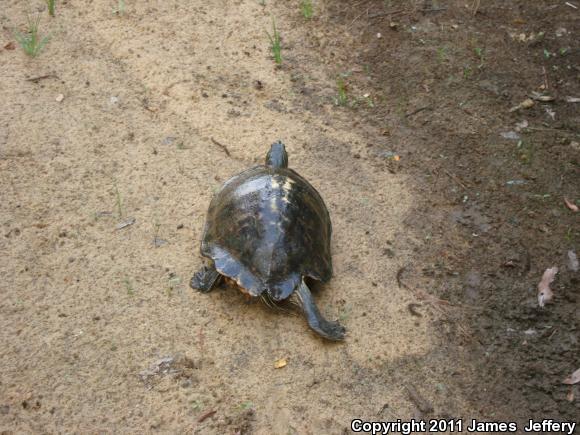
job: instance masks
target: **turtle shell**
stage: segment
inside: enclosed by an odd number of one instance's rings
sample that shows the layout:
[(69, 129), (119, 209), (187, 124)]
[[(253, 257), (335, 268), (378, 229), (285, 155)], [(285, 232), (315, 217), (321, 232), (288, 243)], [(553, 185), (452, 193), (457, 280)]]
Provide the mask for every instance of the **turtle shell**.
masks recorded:
[(307, 276), (324, 282), (330, 279), (332, 272), (330, 245), (332, 228), (328, 211), (320, 195), (310, 183), (291, 169), (257, 165), (229, 179), (216, 194), (210, 203), (201, 248), (202, 255), (213, 260), (219, 273), (236, 281), (239, 286), (254, 297), (266, 292), (275, 300), (286, 299), (299, 286), (303, 277)]

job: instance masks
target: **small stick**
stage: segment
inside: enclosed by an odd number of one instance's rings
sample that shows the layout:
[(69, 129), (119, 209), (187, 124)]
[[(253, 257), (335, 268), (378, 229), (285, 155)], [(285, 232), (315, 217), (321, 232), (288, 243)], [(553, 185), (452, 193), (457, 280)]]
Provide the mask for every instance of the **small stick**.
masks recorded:
[(218, 410), (212, 410), (204, 414), (200, 417), (198, 418), (197, 422), (200, 423), (207, 419), (208, 418), (214, 415), (217, 411)]
[(425, 106), (417, 109), (409, 113), (405, 114), (406, 119), (407, 118), (412, 116), (422, 111), (427, 110), (432, 110), (432, 108), (430, 104), (429, 106)]
[(216, 145), (220, 147), (226, 154), (229, 158), (231, 155), (227, 147), (216, 140), (212, 137), (211, 136), (211, 141)]
[(420, 9), (420, 11), (425, 12), (436, 12), (443, 11), (447, 10), (447, 7), (440, 7), (438, 8), (432, 8)]
[(480, 6), (481, 0), (474, 0), (473, 9), (473, 16), (475, 16), (476, 15), (478, 11)]
[(433, 412), (433, 407), (427, 400), (422, 397), (414, 387), (410, 385), (406, 385), (405, 387), (410, 397), (414, 404), (418, 407), (420, 411), (426, 414)]
[(576, 9), (577, 9), (579, 8), (575, 5), (569, 2), (566, 2), (565, 4), (570, 7)]
[(403, 274), (406, 270), (406, 266), (403, 266), (397, 271), (396, 278), (397, 283), (399, 288), (407, 288), (407, 287), (402, 281), (402, 276)]
[(350, 25), (347, 26), (346, 30), (349, 30), (353, 25), (363, 14), (367, 13), (368, 16), (368, 8), (367, 10), (361, 13), (357, 16), (355, 18), (350, 24)]
[(448, 171), (446, 170), (443, 171), (451, 178), (455, 181), (462, 187), (466, 190), (468, 190), (468, 188), (459, 178)]
[(37, 83), (42, 80), (44, 79), (53, 78), (58, 78), (58, 76), (52, 73), (48, 74), (32, 78), (29, 78), (25, 80), (30, 82)]
[(545, 68), (543, 65), (542, 70), (543, 70), (544, 82), (545, 89), (548, 90), (549, 88), (549, 84), (547, 76), (547, 73)]

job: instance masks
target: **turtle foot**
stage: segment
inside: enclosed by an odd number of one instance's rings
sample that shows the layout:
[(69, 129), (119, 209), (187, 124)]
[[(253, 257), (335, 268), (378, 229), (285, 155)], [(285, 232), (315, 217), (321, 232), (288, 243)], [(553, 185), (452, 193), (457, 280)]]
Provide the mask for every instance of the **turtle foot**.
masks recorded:
[(220, 275), (214, 268), (208, 268), (207, 266), (203, 266), (199, 271), (195, 273), (190, 282), (190, 286), (194, 289), (196, 289), (203, 293), (207, 293), (213, 288), (217, 281)]
[(310, 325), (313, 330), (318, 334), (326, 339), (334, 341), (341, 341), (345, 339), (346, 330), (339, 322), (333, 321), (321, 320), (318, 325)]
[(294, 294), (296, 296), (295, 300), (303, 312), (310, 328), (322, 337), (329, 340), (336, 341), (340, 341), (344, 340), (346, 331), (344, 327), (339, 323), (335, 321), (329, 321), (325, 319), (319, 311), (315, 304), (309, 289), (303, 279), (301, 284), (296, 290)]

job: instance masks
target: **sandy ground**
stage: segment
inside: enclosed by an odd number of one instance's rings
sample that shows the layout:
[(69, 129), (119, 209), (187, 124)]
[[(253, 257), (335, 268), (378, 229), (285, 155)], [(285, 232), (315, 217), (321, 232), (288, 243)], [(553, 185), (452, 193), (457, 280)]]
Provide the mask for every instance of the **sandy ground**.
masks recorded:
[[(501, 1), (483, 5), (477, 19), (463, 2), (432, 2), (364, 1), (346, 8), (333, 1), (315, 2), (315, 19), (303, 19), (297, 1), (127, 1), (124, 15), (114, 14), (115, 1), (71, 0), (57, 4), (57, 16), (49, 20), (42, 2), (7, 5), (0, 14), (0, 58), (0, 258), (0, 433), (182, 433), (281, 434), (348, 433), (352, 418), (389, 420), (417, 418), (527, 418), (533, 414), (568, 418), (576, 412), (578, 400), (555, 384), (575, 367), (578, 316), (572, 291), (576, 277), (562, 272), (558, 291), (573, 302), (552, 311), (560, 326), (548, 349), (538, 340), (526, 348), (504, 331), (555, 323), (549, 316), (519, 302), (521, 290), (533, 304), (536, 278), (546, 260), (535, 257), (526, 272), (515, 268), (496, 273), (512, 236), (528, 238), (528, 248), (548, 243), (545, 234), (567, 238), (566, 249), (574, 248), (573, 221), (560, 210), (552, 232), (530, 235), (543, 211), (521, 217), (530, 226), (520, 230), (502, 224), (506, 212), (495, 204), (524, 208), (514, 194), (501, 196), (485, 181), (519, 171), (497, 135), (517, 121), (501, 114), (525, 98), (523, 87), (536, 82), (542, 47), (527, 46), (529, 66), (520, 73), (510, 62), (522, 53), (505, 28), (493, 34), (505, 12)], [(345, 343), (327, 343), (311, 333), (302, 317), (276, 312), (258, 303), (250, 303), (234, 288), (222, 287), (205, 296), (190, 289), (187, 282), (202, 263), (198, 248), (207, 208), (214, 192), (231, 176), (263, 160), (272, 141), (285, 141), (291, 166), (318, 188), (329, 209), (333, 225), (333, 280), (315, 288), (314, 295), (325, 316), (342, 321), (349, 332)], [(569, 133), (578, 115), (570, 108), (562, 125), (546, 125), (544, 109), (537, 108), (537, 124), (547, 131), (564, 128), (561, 154), (552, 147), (552, 138), (531, 137), (516, 154), (534, 146), (536, 155), (563, 159), (576, 138)], [(15, 29), (23, 30), (27, 11), (42, 13), (41, 32), (52, 37), (35, 60), (9, 46)], [(561, 85), (562, 95), (577, 95), (570, 85), (570, 57), (562, 57), (550, 80)], [(283, 67), (275, 68), (267, 37), (274, 19), (283, 39)], [(574, 161), (566, 158), (559, 188), (574, 199)], [(336, 106), (338, 73), (348, 85), (349, 107)], [(486, 33), (494, 35), (485, 51), (485, 68), (474, 53)], [(536, 368), (547, 355), (558, 355), (557, 363)], [(513, 8), (512, 24), (531, 8)], [(568, 18), (568, 9), (550, 11)], [(517, 368), (525, 355), (536, 355)], [(513, 315), (506, 300), (520, 311)], [(283, 357), (288, 365), (274, 368)], [(135, 222), (118, 230), (119, 223)]]
[[(291, 71), (274, 68), (264, 30), (271, 28), (272, 10), (287, 45), (303, 30), (290, 27), (289, 11), (281, 4), (264, 7), (253, 1), (201, 2), (157, 1), (128, 5), (125, 16), (112, 15), (110, 1), (71, 1), (59, 7), (57, 18), (42, 21), (41, 29), (52, 34), (51, 42), (37, 59), (29, 59), (19, 50), (1, 52), (1, 167), (2, 274), (0, 384), (0, 428), (14, 432), (160, 432), (231, 433), (251, 427), (258, 433), (335, 433), (348, 426), (352, 417), (373, 417), (386, 403), (396, 416), (411, 416), (413, 409), (398, 374), (382, 377), (380, 369), (391, 362), (432, 352), (436, 345), (427, 319), (415, 320), (405, 308), (410, 296), (396, 286), (395, 274), (400, 263), (384, 255), (412, 201), (402, 176), (373, 171), (364, 161), (351, 159), (365, 141), (351, 131), (346, 114), (335, 113), (331, 103), (323, 106), (318, 117), (295, 106)], [(258, 304), (247, 304), (233, 288), (202, 296), (186, 286), (193, 271), (200, 266), (199, 243), (205, 212), (213, 192), (226, 178), (263, 159), (271, 141), (284, 140), (290, 155), (290, 165), (317, 187), (329, 206), (334, 228), (333, 253), (335, 277), (315, 295), (324, 311), (330, 318), (341, 318), (349, 333), (345, 344), (327, 344), (310, 333), (302, 318), (272, 312)], [(174, 374), (139, 377), (140, 373), (164, 357), (179, 355)], [(4, 10), (3, 23), (6, 30), (25, 22), (24, 7), (12, 4)], [(320, 87), (335, 87), (324, 65), (313, 63), (306, 68)], [(328, 115), (345, 118), (339, 127), (324, 125)], [(135, 224), (117, 231), (115, 226), (131, 216)], [(289, 360), (285, 369), (273, 368), (278, 358)], [(46, 74), (55, 75), (37, 82), (26, 80)], [(213, 410), (217, 412), (200, 423), (199, 418)], [(215, 141), (227, 147), (228, 155)]]

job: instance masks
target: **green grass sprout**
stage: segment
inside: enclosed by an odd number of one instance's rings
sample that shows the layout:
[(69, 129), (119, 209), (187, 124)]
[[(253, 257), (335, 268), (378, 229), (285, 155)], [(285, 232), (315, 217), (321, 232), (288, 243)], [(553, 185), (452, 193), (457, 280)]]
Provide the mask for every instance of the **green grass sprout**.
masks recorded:
[(49, 36), (41, 37), (38, 31), (40, 20), (40, 15), (37, 15), (35, 19), (28, 17), (28, 28), (26, 33), (15, 32), (15, 38), (26, 54), (32, 57), (36, 57), (51, 38)]

